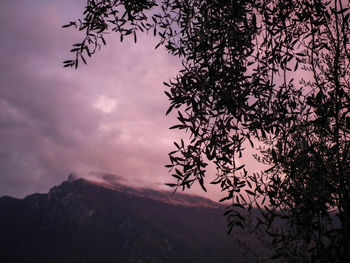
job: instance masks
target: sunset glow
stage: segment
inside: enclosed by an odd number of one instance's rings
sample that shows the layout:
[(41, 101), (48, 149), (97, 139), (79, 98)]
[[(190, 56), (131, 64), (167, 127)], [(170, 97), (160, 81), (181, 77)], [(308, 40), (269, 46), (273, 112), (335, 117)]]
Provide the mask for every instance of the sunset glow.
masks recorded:
[(167, 129), (174, 123), (174, 118), (167, 118), (165, 114), (168, 104), (162, 82), (175, 75), (178, 69), (178, 61), (161, 49), (155, 50), (156, 40), (151, 36), (143, 36), (135, 46), (132, 40), (119, 43), (117, 36), (107, 37), (108, 45), (88, 61), (88, 66), (82, 65), (77, 70), (63, 68), (63, 61), (70, 58), (71, 45), (81, 40), (79, 33), (73, 30), (61, 29), (63, 25), (81, 15), (85, 1), (35, 1), (25, 2), (16, 0), (3, 2), (0, 9), (1, 29), (0, 46), (1, 61), (0, 96), (1, 122), (0, 139), (1, 146), (0, 156), (1, 178), (0, 195), (9, 195), (21, 197), (33, 192), (45, 192), (52, 186), (65, 180), (70, 172), (74, 172), (83, 177), (93, 172), (105, 172), (121, 175), (125, 183), (142, 186), (162, 187), (170, 178), (164, 165), (168, 162), (167, 154), (172, 148), (172, 141), (178, 136)]
[[(163, 91), (167, 88), (162, 83), (176, 75), (181, 66), (178, 59), (169, 55), (162, 47), (155, 50), (157, 40), (151, 35), (141, 34), (136, 45), (132, 39), (125, 39), (121, 44), (117, 35), (106, 35), (107, 44), (85, 65), (80, 65), (78, 70), (63, 68), (63, 60), (71, 59), (72, 55), (69, 51), (74, 43), (81, 41), (81, 35), (75, 30), (61, 28), (65, 24), (81, 15), (85, 1), (45, 1), (24, 2), (17, 0), (3, 2), (0, 11), (1, 22), (0, 52), (1, 56), (0, 101), (1, 117), (0, 144), (1, 142), (0, 161), (1, 177), (0, 194), (21, 197), (33, 192), (43, 192), (65, 180), (71, 171), (83, 177), (88, 177), (95, 172), (104, 172), (118, 175), (121, 183), (136, 186), (168, 189), (164, 184), (169, 183), (172, 179), (164, 165), (169, 163), (168, 153), (174, 150), (173, 142), (185, 134), (168, 128), (176, 123), (176, 112), (165, 117), (169, 102)], [(205, 196), (218, 200), (221, 193), (213, 188), (207, 183), (208, 192)], [(194, 186), (190, 193), (204, 194), (200, 187)], [(214, 179), (215, 169), (209, 168), (208, 177)]]

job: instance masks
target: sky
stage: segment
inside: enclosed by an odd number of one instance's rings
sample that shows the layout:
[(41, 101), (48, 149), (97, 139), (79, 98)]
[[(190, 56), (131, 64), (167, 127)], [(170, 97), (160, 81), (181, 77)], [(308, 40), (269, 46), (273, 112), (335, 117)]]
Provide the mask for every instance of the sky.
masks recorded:
[(55, 0), (40, 1), (1, 0), (0, 17), (0, 154), (0, 196), (6, 195), (21, 197), (36, 192), (46, 192), (53, 186), (67, 179), (69, 173), (73, 172), (82, 177), (87, 177), (97, 173), (108, 173), (117, 175), (121, 183), (137, 186), (161, 188), (172, 179), (164, 165), (168, 163), (168, 154), (173, 148), (173, 140), (179, 139), (179, 133), (168, 128), (176, 123), (175, 116), (166, 117), (165, 113), (168, 107), (168, 102), (162, 82), (175, 75), (179, 68), (179, 61), (162, 49), (154, 49), (157, 40), (150, 36), (140, 36), (135, 46), (133, 40), (120, 43), (116, 34), (107, 37), (108, 45), (99, 52), (86, 66), (82, 66), (76, 70), (64, 68), (62, 62), (73, 57), (69, 52), (71, 45), (81, 40), (81, 35), (74, 30), (60, 28), (61, 26), (79, 17), (82, 13), (85, 1)]
[[(74, 58), (69, 51), (74, 43), (81, 41), (82, 35), (74, 29), (65, 29), (61, 26), (82, 16), (86, 0), (0, 0), (0, 181), (0, 196), (7, 195), (20, 198), (35, 192), (46, 192), (53, 186), (65, 181), (70, 173), (74, 173), (79, 177), (95, 179), (105, 173), (114, 175), (121, 184), (159, 189), (169, 189), (164, 183), (175, 183), (164, 165), (169, 164), (168, 153), (174, 150), (173, 142), (187, 135), (168, 128), (177, 124), (176, 113), (165, 116), (169, 104), (163, 83), (176, 75), (182, 65), (178, 58), (169, 55), (162, 46), (156, 50), (157, 40), (153, 35), (139, 34), (137, 44), (133, 44), (133, 38), (120, 43), (118, 34), (111, 34), (106, 37), (107, 45), (90, 60), (87, 66), (82, 65), (77, 69), (63, 68), (63, 61)], [(209, 193), (204, 193), (199, 186), (192, 187), (189, 193), (202, 195), (216, 201), (226, 196), (208, 182), (215, 178), (215, 169), (210, 167), (206, 186)]]

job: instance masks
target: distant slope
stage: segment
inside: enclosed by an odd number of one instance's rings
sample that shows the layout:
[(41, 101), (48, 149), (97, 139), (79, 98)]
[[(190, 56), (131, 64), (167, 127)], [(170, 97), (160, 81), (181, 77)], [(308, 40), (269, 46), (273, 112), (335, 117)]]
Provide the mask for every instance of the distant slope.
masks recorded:
[(246, 256), (242, 256), (241, 250), (226, 234), (225, 219), (222, 215), (223, 211), (212, 202), (203, 198), (180, 195), (168, 196), (164, 193), (151, 190), (136, 190), (122, 186), (112, 187), (90, 182), (82, 179), (66, 181), (58, 186), (51, 189), (48, 194), (33, 194), (21, 200), (9, 197), (0, 197), (0, 262), (33, 262), (88, 263), (92, 262), (151, 263), (189, 263), (254, 262)]

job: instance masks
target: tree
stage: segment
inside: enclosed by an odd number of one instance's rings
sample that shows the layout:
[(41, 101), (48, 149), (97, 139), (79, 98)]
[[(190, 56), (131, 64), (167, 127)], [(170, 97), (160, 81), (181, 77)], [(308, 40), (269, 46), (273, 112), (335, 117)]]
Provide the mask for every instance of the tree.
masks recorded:
[[(169, 53), (180, 58), (183, 66), (178, 75), (165, 83), (170, 104), (167, 114), (177, 109), (178, 123), (170, 129), (185, 129), (189, 135), (189, 140), (174, 142), (176, 149), (169, 154), (170, 161), (169, 168), (175, 181), (170, 186), (185, 189), (198, 182), (205, 192), (206, 167), (210, 161), (217, 167), (216, 179), (211, 183), (219, 186), (228, 196), (220, 201), (232, 200), (232, 206), (227, 212), (229, 231), (234, 226), (246, 227), (246, 212), (256, 205), (262, 210), (257, 222), (272, 238), (272, 244), (276, 251), (274, 258), (281, 256), (285, 261), (320, 262), (341, 262), (343, 258), (349, 257), (350, 237), (350, 220), (349, 135), (350, 131), (349, 26), (350, 10), (343, 0), (257, 0), (161, 0), (88, 0), (82, 21), (72, 22), (63, 27), (73, 26), (86, 33), (85, 38), (71, 50), (76, 55), (73, 60), (65, 61), (65, 67), (77, 67), (80, 61), (86, 63), (85, 56), (90, 56), (106, 43), (103, 37), (107, 31), (118, 32), (121, 41), (131, 35), (137, 42), (137, 34), (141, 32), (153, 32), (154, 36), (159, 37), (159, 45), (164, 45)], [(255, 147), (260, 148), (260, 154), (255, 156), (258, 161), (267, 164), (269, 168), (258, 173), (251, 173), (242, 165), (237, 164), (238, 159), (242, 160)]]

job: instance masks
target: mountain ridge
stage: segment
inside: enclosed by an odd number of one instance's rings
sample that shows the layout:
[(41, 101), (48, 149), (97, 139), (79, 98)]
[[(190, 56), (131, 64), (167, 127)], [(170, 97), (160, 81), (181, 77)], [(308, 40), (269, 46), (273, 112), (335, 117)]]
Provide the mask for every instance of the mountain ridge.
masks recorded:
[[(175, 191), (157, 190), (151, 188), (143, 187), (133, 187), (126, 185), (124, 185), (118, 182), (117, 176), (112, 174), (98, 173), (97, 175), (99, 176), (97, 180), (82, 178), (78, 177), (74, 174), (70, 174), (66, 182), (73, 182), (79, 180), (83, 181), (113, 190), (128, 193), (137, 195), (143, 197), (155, 199), (166, 203), (178, 205), (189, 206), (203, 206), (216, 208), (224, 206), (222, 204), (201, 196)], [(192, 203), (188, 202), (191, 201)]]
[[(147, 189), (135, 189), (123, 186), (108, 187), (83, 179), (72, 179), (54, 187), (46, 194), (33, 194), (21, 199), (6, 197), (0, 198), (0, 224), (4, 227), (0, 228), (0, 262), (101, 262), (148, 262), (152, 263), (179, 262), (189, 263), (202, 262), (212, 263), (217, 262), (252, 262), (249, 257), (243, 255), (242, 250), (235, 245), (232, 238), (226, 235), (226, 225), (222, 206), (201, 197), (194, 198), (186, 195), (172, 195), (165, 198), (163, 193)], [(176, 202), (169, 201), (177, 198)]]

